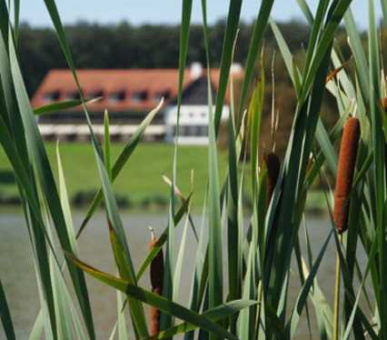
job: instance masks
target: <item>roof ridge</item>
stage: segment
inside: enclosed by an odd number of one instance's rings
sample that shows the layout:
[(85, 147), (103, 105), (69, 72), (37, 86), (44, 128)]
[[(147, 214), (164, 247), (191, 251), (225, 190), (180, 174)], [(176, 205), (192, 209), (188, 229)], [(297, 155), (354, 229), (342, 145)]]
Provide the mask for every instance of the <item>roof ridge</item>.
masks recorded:
[[(92, 72), (120, 72), (141, 71), (177, 71), (180, 69), (176, 68), (164, 68), (159, 67), (155, 68), (76, 68), (76, 71), (79, 72), (89, 71)], [(64, 72), (69, 73), (73, 72), (69, 69), (65, 68), (52, 68), (46, 73), (48, 74), (52, 72)], [(212, 71), (220, 71), (220, 68), (214, 67), (209, 69)], [(186, 67), (184, 71), (190, 71), (190, 67)], [(203, 71), (207, 69), (203, 68)]]

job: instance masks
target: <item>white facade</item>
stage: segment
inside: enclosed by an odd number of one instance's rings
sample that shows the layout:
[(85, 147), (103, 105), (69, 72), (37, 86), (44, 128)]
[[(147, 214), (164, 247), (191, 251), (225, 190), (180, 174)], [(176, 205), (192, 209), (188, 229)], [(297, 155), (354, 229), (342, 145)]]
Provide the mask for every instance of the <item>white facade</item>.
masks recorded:
[[(70, 139), (74, 137), (81, 140), (87, 140), (90, 135), (89, 127), (85, 124), (39, 124), (39, 129), (42, 136), (46, 138), (56, 139), (57, 138)], [(138, 125), (126, 125), (128, 124), (120, 125), (112, 124), (109, 129), (110, 135), (113, 137), (124, 140), (134, 134), (138, 130)], [(161, 140), (165, 136), (166, 130), (164, 125), (149, 125), (146, 130), (145, 137), (149, 140)], [(104, 135), (104, 125), (98, 124), (93, 124), (93, 130), (96, 135), (103, 137)]]
[[(182, 105), (180, 111), (179, 141), (180, 144), (202, 145), (208, 144), (208, 128), (209, 120), (208, 105)], [(177, 116), (177, 105), (166, 107), (164, 114), (165, 120), (165, 140), (172, 143), (175, 139)], [(229, 108), (226, 104), (223, 108), (222, 116), (222, 120), (226, 120), (229, 115)], [(215, 112), (215, 105), (213, 108), (213, 112)]]

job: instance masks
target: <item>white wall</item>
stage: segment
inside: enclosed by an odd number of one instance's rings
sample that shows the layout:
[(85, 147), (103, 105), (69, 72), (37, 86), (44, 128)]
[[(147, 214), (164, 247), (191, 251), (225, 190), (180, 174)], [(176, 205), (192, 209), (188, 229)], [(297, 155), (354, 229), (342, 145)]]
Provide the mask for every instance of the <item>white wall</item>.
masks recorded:
[[(180, 112), (180, 130), (179, 141), (183, 144), (204, 144), (208, 143), (208, 124), (209, 118), (207, 105), (182, 105)], [(171, 106), (166, 108), (164, 113), (165, 117), (166, 133), (166, 141), (174, 141), (175, 133), (175, 129), (177, 121), (177, 106)], [(225, 104), (222, 114), (222, 120), (226, 120), (229, 115), (229, 107)], [(215, 105), (213, 109), (215, 113)]]

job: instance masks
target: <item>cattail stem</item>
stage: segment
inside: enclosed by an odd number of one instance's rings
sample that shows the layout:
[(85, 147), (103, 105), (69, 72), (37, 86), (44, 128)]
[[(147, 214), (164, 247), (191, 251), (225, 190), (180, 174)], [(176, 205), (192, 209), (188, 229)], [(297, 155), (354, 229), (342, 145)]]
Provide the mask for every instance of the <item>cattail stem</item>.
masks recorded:
[(338, 233), (341, 233), (347, 230), (347, 225), (349, 210), (349, 205), (350, 193), (352, 186), (355, 169), (357, 152), (360, 136), (360, 124), (358, 118), (350, 117), (344, 126), (340, 149), (338, 165), (337, 178), (335, 192), (334, 219)]
[[(150, 279), (152, 291), (154, 293), (160, 295), (162, 294), (164, 269), (163, 253), (161, 248), (157, 255), (153, 260), (150, 266)], [(149, 310), (149, 330), (150, 336), (156, 336), (160, 331), (160, 310), (156, 308), (151, 306)], [(151, 251), (156, 245), (158, 240), (156, 239), (152, 228), (151, 231), (151, 239), (149, 243), (149, 250)]]
[[(334, 308), (334, 335), (333, 339), (337, 340), (339, 339), (339, 335), (340, 303), (340, 299), (341, 277), (341, 265), (339, 255), (337, 252), (336, 261), (336, 272), (335, 287)], [(339, 236), (339, 240), (340, 246), (342, 243), (342, 234), (340, 234)]]
[(258, 288), (258, 307), (257, 305), (258, 311), (256, 321), (257, 324), (259, 325), (258, 330), (258, 337), (259, 335), (259, 328), (262, 327), (261, 317), (262, 311), (262, 302), (263, 296), (262, 281), (259, 281)]

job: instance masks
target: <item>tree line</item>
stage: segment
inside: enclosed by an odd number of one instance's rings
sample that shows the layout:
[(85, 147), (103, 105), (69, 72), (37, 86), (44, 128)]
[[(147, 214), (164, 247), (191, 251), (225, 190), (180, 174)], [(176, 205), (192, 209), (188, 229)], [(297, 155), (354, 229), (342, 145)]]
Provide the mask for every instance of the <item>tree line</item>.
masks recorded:
[[(153, 25), (133, 26), (126, 22), (115, 25), (104, 25), (82, 22), (65, 28), (77, 68), (174, 68), (178, 66), (179, 43), (179, 26)], [(19, 54), (29, 94), (33, 94), (48, 71), (53, 68), (63, 68), (67, 67), (54, 31), (48, 28), (38, 28), (23, 24), (20, 29)], [(291, 21), (279, 25), (292, 51), (302, 50), (308, 43), (309, 29), (307, 25), (301, 22)], [(209, 28), (209, 39), (211, 63), (214, 67), (218, 66), (221, 58), (225, 21), (221, 20)], [(199, 25), (193, 25), (191, 31), (188, 63), (198, 61), (205, 65), (206, 60), (203, 39), (203, 28)], [(235, 57), (235, 61), (243, 64), (247, 55), (252, 28), (252, 24), (242, 23), (240, 29)], [(265, 48), (269, 50), (276, 48), (275, 40), (271, 31), (267, 29), (265, 41)]]

